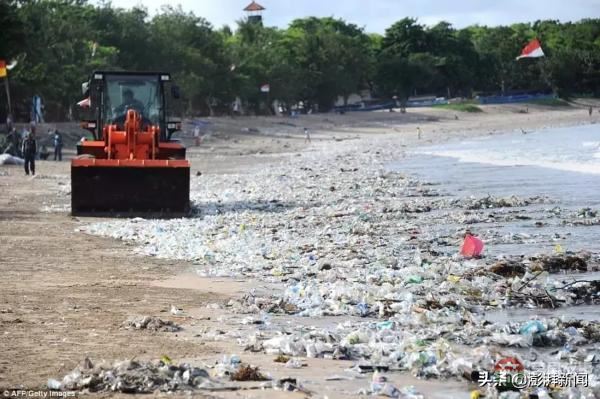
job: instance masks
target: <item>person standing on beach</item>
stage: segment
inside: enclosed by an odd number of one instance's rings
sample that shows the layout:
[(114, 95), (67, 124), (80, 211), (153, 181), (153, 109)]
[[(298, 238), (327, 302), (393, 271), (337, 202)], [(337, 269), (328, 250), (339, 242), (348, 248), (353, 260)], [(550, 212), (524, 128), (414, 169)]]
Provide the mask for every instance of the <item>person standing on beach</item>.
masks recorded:
[(6, 125), (7, 133), (10, 134), (13, 130), (13, 122), (12, 115), (10, 114), (8, 114), (6, 118)]
[(201, 141), (200, 134), (200, 128), (197, 126), (194, 127), (194, 132), (195, 146), (200, 146)]
[(304, 129), (305, 141), (303, 142), (307, 143), (311, 143), (310, 133), (309, 132), (308, 128), (305, 127)]
[(589, 115), (591, 118), (593, 111), (593, 107), (591, 106), (589, 106), (588, 113), (589, 111)]
[(22, 150), (23, 148), (23, 144), (26, 138), (31, 134), (33, 134), (26, 128), (25, 128), (21, 131), (17, 144), (16, 149), (18, 153), (17, 156), (24, 158), (24, 155)]
[(24, 166), (25, 170), (25, 174), (29, 175), (30, 170), (35, 177), (35, 158), (37, 151), (37, 147), (35, 138), (33, 133), (29, 133), (23, 142), (22, 147), (22, 153), (25, 161)]
[(54, 161), (62, 161), (62, 150), (63, 144), (62, 135), (57, 131), (59, 130), (55, 130), (54, 133)]

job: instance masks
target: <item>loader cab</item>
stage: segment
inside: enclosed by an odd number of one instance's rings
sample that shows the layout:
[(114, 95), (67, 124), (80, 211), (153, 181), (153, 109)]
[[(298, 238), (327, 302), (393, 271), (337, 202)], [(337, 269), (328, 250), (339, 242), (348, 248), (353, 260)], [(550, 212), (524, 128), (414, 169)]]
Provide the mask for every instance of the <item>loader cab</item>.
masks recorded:
[(89, 83), (83, 86), (89, 93), (94, 115), (93, 132), (95, 140), (102, 140), (104, 127), (110, 125), (122, 126), (128, 109), (134, 109), (139, 112), (142, 117), (143, 126), (151, 125), (160, 127), (161, 141), (169, 140), (173, 132), (177, 130), (175, 125), (167, 120), (167, 92), (166, 87), (171, 85), (171, 78), (168, 73), (152, 72), (112, 72), (97, 71), (92, 74)]

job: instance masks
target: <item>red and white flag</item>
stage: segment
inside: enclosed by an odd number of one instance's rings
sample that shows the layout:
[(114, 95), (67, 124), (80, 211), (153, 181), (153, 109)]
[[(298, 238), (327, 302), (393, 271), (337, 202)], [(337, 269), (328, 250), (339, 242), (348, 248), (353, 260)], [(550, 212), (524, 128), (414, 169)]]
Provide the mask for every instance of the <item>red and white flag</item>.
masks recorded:
[(268, 84), (263, 84), (260, 88), (261, 92), (265, 93), (269, 93), (270, 91), (270, 85)]
[(516, 58), (518, 60), (522, 58), (533, 58), (544, 57), (545, 55), (543, 51), (540, 43), (537, 38), (529, 42), (523, 49), (520, 56)]
[(90, 107), (91, 103), (90, 98), (88, 97), (78, 102), (77, 104), (79, 107), (86, 108)]

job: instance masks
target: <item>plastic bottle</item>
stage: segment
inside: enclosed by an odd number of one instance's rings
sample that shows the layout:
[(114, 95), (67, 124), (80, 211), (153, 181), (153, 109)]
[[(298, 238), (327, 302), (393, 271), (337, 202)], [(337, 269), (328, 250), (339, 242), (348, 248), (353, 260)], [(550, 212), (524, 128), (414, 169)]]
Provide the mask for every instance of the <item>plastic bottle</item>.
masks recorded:
[(532, 335), (540, 333), (546, 331), (546, 327), (538, 320), (531, 320), (525, 324), (520, 328), (519, 333), (523, 335)]

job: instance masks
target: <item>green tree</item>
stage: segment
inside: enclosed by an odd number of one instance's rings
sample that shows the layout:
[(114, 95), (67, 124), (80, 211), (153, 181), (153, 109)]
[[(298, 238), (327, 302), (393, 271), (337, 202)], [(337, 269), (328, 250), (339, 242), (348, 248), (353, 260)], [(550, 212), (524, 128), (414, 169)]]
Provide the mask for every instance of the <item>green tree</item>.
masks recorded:
[(346, 99), (349, 95), (369, 86), (374, 70), (375, 57), (371, 38), (360, 28), (353, 24), (349, 24), (342, 20), (330, 18), (312, 18), (293, 20), (286, 33), (288, 52), (301, 70), (300, 76), (304, 83), (301, 92), (301, 99), (308, 104), (314, 103), (318, 104), (320, 110), (329, 110), (339, 95)]
[[(84, 0), (0, 0), (0, 58), (19, 62), (9, 73), (13, 98), (21, 120), (27, 119), (30, 100), (35, 93), (44, 97), (48, 119), (64, 119), (81, 98), (80, 85), (94, 69), (141, 70), (163, 70), (171, 72), (182, 89), (186, 114), (220, 114), (229, 112), (232, 101), (238, 96), (252, 113), (270, 113), (274, 99), (286, 110), (302, 103), (307, 110), (315, 106), (324, 111), (330, 109), (339, 97), (345, 98), (368, 87), (378, 97), (399, 96), (404, 99), (415, 93), (455, 96), (468, 96), (474, 91), (495, 93), (522, 90), (552, 90), (566, 96), (582, 93), (600, 95), (600, 18), (565, 23), (550, 20), (493, 27), (473, 26), (458, 30), (446, 21), (427, 27), (410, 18), (401, 19), (386, 30), (385, 35), (367, 34), (364, 29), (340, 19), (309, 17), (295, 20), (284, 30), (240, 20), (235, 31), (226, 26), (216, 31), (208, 21), (178, 7), (166, 6), (151, 18), (145, 8), (139, 6), (127, 9), (113, 7), (109, 1), (91, 2)], [(535, 37), (541, 40), (547, 58), (514, 60), (524, 46)], [(270, 94), (261, 93), (260, 87), (270, 83)]]
[(82, 21), (88, 21), (95, 11), (93, 7), (80, 0), (21, 2), (17, 9), (22, 23), (24, 39), (22, 62), (11, 72), (13, 88), (17, 104), (22, 104), (20, 108), (26, 112), (29, 99), (35, 94), (41, 95), (45, 102), (47, 117), (54, 118), (64, 118), (73, 104), (81, 98), (80, 85), (87, 77), (90, 58), (90, 43), (93, 39), (93, 34)]
[(187, 112), (192, 113), (200, 109), (205, 109), (211, 114), (215, 113), (215, 108), (231, 100), (231, 93), (229, 68), (230, 64), (224, 45), (223, 36), (213, 30), (211, 24), (203, 18), (197, 17), (191, 13), (186, 13), (179, 7), (164, 6), (161, 13), (155, 16), (151, 21), (148, 28), (150, 34), (149, 39), (154, 49), (151, 59), (146, 63), (145, 70), (150, 66), (156, 70), (172, 71), (175, 78), (181, 87), (187, 104)]

